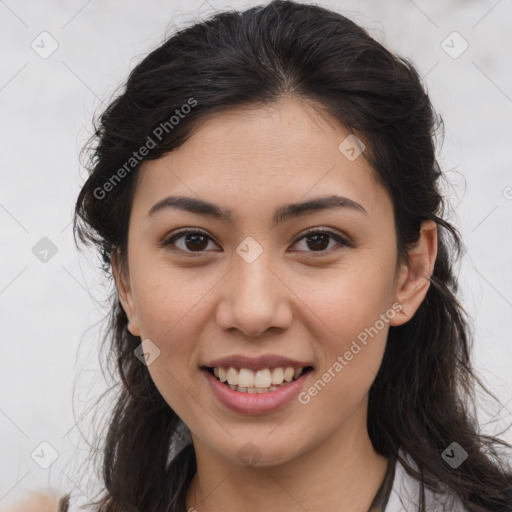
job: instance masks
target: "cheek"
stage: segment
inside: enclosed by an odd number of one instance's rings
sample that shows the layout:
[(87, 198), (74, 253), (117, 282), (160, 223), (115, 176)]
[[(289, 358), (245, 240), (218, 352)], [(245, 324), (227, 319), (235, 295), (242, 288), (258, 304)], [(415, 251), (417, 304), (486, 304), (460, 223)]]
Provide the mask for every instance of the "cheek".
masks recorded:
[[(359, 266), (336, 271), (321, 278), (311, 279), (303, 300), (328, 328), (329, 337), (331, 350), (342, 350), (367, 329), (372, 327), (391, 306), (393, 298), (393, 275), (390, 264), (384, 268), (360, 261)], [(379, 321), (379, 332), (383, 327)]]
[(205, 300), (218, 280), (213, 274), (190, 268), (172, 268), (169, 263), (156, 262), (152, 264), (148, 258), (148, 262), (144, 267), (133, 273), (134, 293), (138, 317), (142, 333), (147, 338), (158, 340), (166, 346), (171, 345), (191, 331), (197, 322), (198, 311), (202, 308)]
[(198, 359), (194, 356), (198, 347), (194, 340), (200, 339), (201, 322), (197, 320), (204, 315), (200, 312), (205, 306), (208, 293), (216, 281), (209, 278), (190, 277), (187, 270), (178, 272), (165, 268), (152, 267), (152, 271), (133, 273), (133, 288), (142, 340), (150, 339), (160, 351), (158, 357), (148, 368), (153, 381), (169, 405), (177, 410), (181, 409), (177, 402), (191, 385), (190, 378), (192, 362)]
[(194, 355), (197, 350), (196, 340), (200, 337), (197, 315), (197, 308), (201, 308), (201, 303), (192, 289), (185, 293), (178, 294), (170, 292), (174, 287), (166, 288), (164, 282), (159, 285), (147, 290), (147, 294), (143, 294), (139, 306), (142, 339), (149, 339), (158, 347), (159, 356), (148, 368), (152, 380), (166, 402), (182, 419), (191, 421), (188, 415), (191, 397), (195, 396), (195, 382), (190, 378), (191, 372), (198, 369), (192, 367), (193, 362), (197, 359)]
[[(323, 315), (330, 328), (330, 335), (323, 338), (320, 355), (322, 363), (302, 397), (301, 403), (306, 405), (312, 417), (323, 417), (325, 423), (323, 428), (327, 430), (345, 422), (351, 417), (365, 399), (382, 363), (389, 327), (389, 321), (395, 313), (388, 305), (385, 294), (376, 293), (379, 287), (369, 289), (359, 282), (349, 291), (346, 287), (338, 291), (338, 296), (325, 303)], [(326, 417), (325, 411), (331, 411)]]
[[(336, 406), (340, 414), (357, 405), (368, 391), (379, 369), (385, 349), (390, 320), (396, 315), (392, 306), (393, 259), (383, 269), (382, 260), (379, 265), (360, 259), (358, 267), (335, 274), (329, 279), (317, 281), (315, 285), (310, 287), (307, 303), (311, 304), (316, 315), (329, 329), (319, 327), (324, 334), (321, 350), (322, 367), (319, 371), (317, 390), (328, 388), (331, 391), (322, 392), (323, 398), (330, 406)], [(340, 408), (340, 403), (344, 403), (346, 407)]]

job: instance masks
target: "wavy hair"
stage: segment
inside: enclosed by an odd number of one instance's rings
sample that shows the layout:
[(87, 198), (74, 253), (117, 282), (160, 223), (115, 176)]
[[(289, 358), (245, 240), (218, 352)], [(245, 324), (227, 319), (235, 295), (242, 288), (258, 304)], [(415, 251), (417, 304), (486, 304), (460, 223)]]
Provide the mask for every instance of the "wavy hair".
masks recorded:
[[(110, 258), (113, 250), (121, 267), (126, 268), (128, 226), (137, 173), (143, 160), (157, 159), (181, 145), (205, 116), (239, 107), (265, 105), (287, 96), (310, 102), (362, 137), (367, 149), (364, 154), (393, 201), (399, 261), (408, 261), (408, 251), (418, 242), (421, 222), (432, 219), (438, 226), (438, 254), (427, 295), (410, 322), (390, 329), (382, 364), (369, 392), (368, 431), (376, 453), (399, 459), (409, 474), (434, 491), (443, 486), (453, 490), (471, 512), (512, 512), (512, 472), (498, 448), (512, 446), (495, 437), (481, 434), (476, 417), (475, 398), (476, 383), (497, 400), (474, 373), (470, 356), (472, 340), (469, 319), (457, 299), (458, 286), (454, 268), (463, 247), (457, 229), (445, 219), (447, 207), (439, 188), (445, 177), (436, 160), (437, 136), (443, 122), (434, 110), (415, 67), (409, 61), (393, 54), (347, 17), (318, 6), (279, 0), (242, 11), (223, 12), (174, 33), (132, 70), (122, 90), (95, 121), (95, 133), (87, 146), (89, 175), (77, 198), (74, 216), (74, 242), (97, 248), (107, 278), (113, 285)], [(187, 428), (158, 392), (146, 368), (133, 354), (141, 339), (127, 331), (127, 318), (113, 286), (108, 327), (103, 341), (111, 374), (116, 381), (114, 403), (105, 431), (98, 436), (96, 453), (101, 454), (102, 492), (86, 506), (98, 512), (139, 512), (184, 511), (186, 490), (196, 470), (194, 449), (187, 436)], [(441, 454), (454, 440), (465, 449), (469, 457), (455, 471), (443, 461)], [(171, 129), (169, 118), (192, 98), (196, 103)], [(129, 160), (149, 139), (156, 143), (139, 162)], [(400, 448), (416, 462), (418, 471), (399, 456)], [(155, 128), (166, 126), (159, 137), (155, 137)], [(122, 180), (112, 181), (123, 167)]]

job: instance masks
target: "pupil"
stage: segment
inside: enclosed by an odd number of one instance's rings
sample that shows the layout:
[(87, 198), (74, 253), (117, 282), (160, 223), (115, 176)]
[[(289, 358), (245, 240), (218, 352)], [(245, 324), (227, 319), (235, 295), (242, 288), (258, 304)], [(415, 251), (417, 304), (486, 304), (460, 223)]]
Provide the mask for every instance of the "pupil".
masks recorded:
[[(313, 243), (316, 244), (320, 243), (321, 247), (316, 246), (312, 248), (321, 249), (319, 250), (325, 249), (328, 245), (328, 236), (325, 234), (315, 234), (317, 235), (312, 235), (307, 238), (308, 241), (315, 240)], [(325, 243), (327, 240), (327, 244), (319, 242), (318, 238), (324, 237), (323, 238)]]
[[(191, 234), (193, 235), (188, 235), (186, 236), (186, 240), (187, 248), (191, 250), (195, 249), (199, 249), (200, 250), (205, 248), (207, 244), (204, 243), (206, 238), (204, 235), (196, 234)], [(197, 239), (203, 239), (203, 243), (199, 242), (199, 244), (197, 244)], [(192, 247), (189, 247), (188, 243), (189, 244), (191, 240), (195, 240), (192, 243)]]

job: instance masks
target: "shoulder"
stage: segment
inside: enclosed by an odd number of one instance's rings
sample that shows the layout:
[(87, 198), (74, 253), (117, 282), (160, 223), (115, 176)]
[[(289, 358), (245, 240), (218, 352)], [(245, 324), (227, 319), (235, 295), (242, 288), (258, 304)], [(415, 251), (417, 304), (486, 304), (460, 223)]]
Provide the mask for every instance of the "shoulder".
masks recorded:
[(11, 504), (1, 508), (0, 512), (68, 512), (69, 504), (69, 497), (49, 489), (45, 489), (43, 490), (33, 491), (19, 500)]
[[(403, 465), (397, 460), (393, 485), (386, 508), (386, 512), (408, 512), (416, 510), (420, 510), (419, 506), (421, 502), (421, 485), (419, 481), (407, 473)], [(448, 490), (444, 493), (436, 493), (425, 487), (425, 512), (468, 512), (461, 500), (452, 492)], [(402, 451), (400, 453), (407, 461), (411, 466), (417, 469), (417, 466), (413, 459)]]

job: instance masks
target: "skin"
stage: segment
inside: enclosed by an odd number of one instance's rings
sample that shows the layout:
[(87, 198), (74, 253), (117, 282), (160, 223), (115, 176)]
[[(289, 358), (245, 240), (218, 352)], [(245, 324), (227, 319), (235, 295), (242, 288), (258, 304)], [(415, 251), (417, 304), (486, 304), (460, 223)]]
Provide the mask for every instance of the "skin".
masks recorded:
[[(132, 334), (153, 341), (161, 353), (147, 369), (161, 394), (191, 430), (199, 470), (187, 492), (187, 506), (202, 512), (233, 510), (261, 510), (366, 512), (384, 477), (388, 460), (374, 451), (366, 427), (369, 389), (382, 362), (389, 326), (406, 323), (421, 304), (428, 289), (437, 250), (436, 225), (430, 221), (423, 223), (419, 243), (410, 253), (410, 264), (398, 266), (392, 202), (363, 155), (351, 162), (337, 147), (351, 133), (333, 118), (299, 99), (285, 98), (271, 105), (226, 111), (204, 120), (182, 146), (158, 160), (146, 161), (139, 174), (129, 226), (127, 269), (112, 259), (116, 283)], [(276, 412), (257, 415), (238, 414), (223, 407), (200, 377), (200, 365), (211, 359), (239, 353), (254, 356), (272, 352), (310, 363), (314, 368), (303, 387), (307, 389), (350, 348), (352, 341), (397, 302), (403, 307), (325, 387), (305, 405), (294, 400)], [(271, 215), (277, 206), (334, 193), (347, 197), (363, 206), (367, 214), (348, 208), (315, 212), (272, 226)], [(149, 218), (147, 213), (156, 202), (171, 194), (198, 197), (233, 211), (233, 223), (175, 209), (166, 209)], [(173, 246), (161, 247), (157, 244), (182, 228), (197, 228), (208, 236), (200, 252), (182, 236)], [(354, 242), (351, 248), (328, 237), (321, 249), (303, 236), (306, 228), (327, 228)], [(249, 235), (264, 249), (261, 255), (250, 264), (237, 254), (236, 247)], [(249, 442), (257, 448), (259, 460), (255, 466), (241, 460), (237, 452)]]
[(53, 491), (49, 489), (44, 489), (44, 490), (32, 492), (31, 494), (26, 496), (21, 500), (13, 504), (8, 505), (7, 508), (1, 508), (0, 512), (55, 512), (58, 510), (59, 502), (59, 496)]

